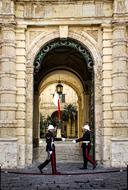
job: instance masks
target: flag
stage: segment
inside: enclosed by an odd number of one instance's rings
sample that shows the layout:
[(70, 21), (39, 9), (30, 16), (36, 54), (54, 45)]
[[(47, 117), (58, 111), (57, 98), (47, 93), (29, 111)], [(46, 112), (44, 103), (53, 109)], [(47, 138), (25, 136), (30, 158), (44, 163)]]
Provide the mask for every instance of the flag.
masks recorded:
[(53, 102), (58, 109), (58, 118), (60, 121), (60, 101), (59, 94), (55, 92), (53, 99)]

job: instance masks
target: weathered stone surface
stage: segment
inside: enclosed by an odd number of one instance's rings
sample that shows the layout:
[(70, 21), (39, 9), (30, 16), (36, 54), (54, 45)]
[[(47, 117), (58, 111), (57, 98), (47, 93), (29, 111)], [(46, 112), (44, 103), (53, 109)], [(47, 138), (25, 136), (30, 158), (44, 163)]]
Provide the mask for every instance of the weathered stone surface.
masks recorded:
[(17, 138), (12, 138), (9, 137), (5, 138), (0, 138), (0, 164), (2, 168), (12, 168), (17, 167)]
[(115, 167), (122, 166), (120, 167), (125, 167), (128, 163), (127, 159), (128, 157), (128, 150), (127, 152), (128, 144), (128, 138), (124, 138), (116, 137), (118, 138), (113, 138), (111, 139), (112, 143), (112, 166)]

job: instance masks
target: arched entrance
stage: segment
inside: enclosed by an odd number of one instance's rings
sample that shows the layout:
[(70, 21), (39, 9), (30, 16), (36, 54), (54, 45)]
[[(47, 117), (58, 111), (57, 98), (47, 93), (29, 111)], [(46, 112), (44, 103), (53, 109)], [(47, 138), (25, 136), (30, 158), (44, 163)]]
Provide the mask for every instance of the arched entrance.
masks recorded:
[[(39, 145), (39, 109), (38, 105), (40, 92), (43, 87), (42, 86), (48, 85), (47, 81), (49, 81), (49, 84), (52, 83), (58, 80), (61, 75), (61, 81), (65, 83), (69, 83), (71, 87), (75, 89), (78, 94), (79, 99), (78, 100), (79, 109), (78, 110), (78, 138), (81, 134), (81, 128), (85, 122), (89, 121), (91, 128), (94, 132), (94, 95), (93, 88), (94, 90), (93, 81), (93, 59), (89, 51), (76, 41), (71, 39), (57, 39), (52, 41), (44, 46), (37, 55), (35, 59), (34, 66), (34, 124), (33, 133), (35, 147)], [(77, 79), (73, 84), (73, 79), (77, 78)], [(56, 78), (56, 71), (58, 76)], [(72, 80), (69, 79), (71, 75)], [(51, 77), (51, 82), (50, 80)]]
[[(95, 63), (93, 67), (94, 75), (93, 77), (94, 81), (94, 90), (95, 94), (94, 99), (94, 112), (96, 117), (94, 117), (95, 125), (95, 142), (96, 140), (95, 147), (96, 158), (98, 161), (102, 161), (102, 137), (101, 133), (102, 125), (102, 96), (100, 86), (102, 86), (101, 83), (101, 73), (102, 67), (101, 56), (98, 52), (96, 48), (97, 46), (96, 42), (85, 32), (82, 33), (82, 36), (81, 34), (76, 32), (76, 33), (69, 32), (69, 37), (77, 41), (77, 43), (81, 43), (84, 48), (88, 47), (89, 51), (90, 49), (94, 59)], [(26, 154), (26, 163), (31, 163), (32, 155), (30, 149), (31, 151), (31, 141), (32, 137), (30, 131), (32, 130), (33, 122), (33, 85), (32, 87), (33, 81), (33, 64), (35, 60), (37, 55), (40, 51), (43, 44), (43, 48), (48, 43), (52, 41), (53, 43), (53, 39), (55, 40), (59, 38), (58, 32), (53, 32), (55, 33), (50, 33), (46, 35), (42, 34), (37, 38), (36, 37), (30, 45), (30, 49), (28, 50), (27, 59), (27, 95), (28, 99), (27, 104), (27, 117), (26, 121), (28, 126), (26, 136), (26, 149), (28, 150)], [(78, 74), (78, 78), (80, 79), (80, 77)], [(85, 103), (84, 107), (87, 104)], [(73, 72), (69, 72), (72, 73), (73, 75)], [(72, 71), (72, 70), (73, 69), (69, 70)], [(81, 83), (82, 85), (82, 80)], [(75, 87), (77, 86), (76, 84)]]

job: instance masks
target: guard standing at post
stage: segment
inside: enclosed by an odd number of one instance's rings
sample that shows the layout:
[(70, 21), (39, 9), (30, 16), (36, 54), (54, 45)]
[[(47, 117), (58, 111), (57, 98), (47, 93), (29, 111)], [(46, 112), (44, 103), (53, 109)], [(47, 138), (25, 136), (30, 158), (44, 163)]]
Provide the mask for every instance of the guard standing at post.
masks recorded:
[(42, 173), (43, 173), (43, 168), (51, 162), (52, 170), (52, 174), (59, 174), (61, 173), (57, 171), (56, 166), (56, 156), (55, 152), (54, 137), (55, 129), (53, 125), (49, 125), (48, 128), (48, 132), (47, 132), (45, 137), (46, 139), (46, 144), (47, 142), (46, 147), (46, 151), (48, 155), (46, 160), (41, 164), (38, 166), (39, 171)]
[(94, 159), (93, 161), (89, 154), (91, 147), (91, 133), (90, 128), (88, 124), (87, 124), (82, 128), (83, 134), (84, 135), (80, 138), (72, 141), (74, 142), (72, 143), (76, 143), (82, 141), (83, 158), (84, 163), (83, 168), (79, 168), (82, 169), (87, 169), (88, 160), (93, 166), (93, 169), (95, 169), (97, 164), (96, 165), (96, 161)]

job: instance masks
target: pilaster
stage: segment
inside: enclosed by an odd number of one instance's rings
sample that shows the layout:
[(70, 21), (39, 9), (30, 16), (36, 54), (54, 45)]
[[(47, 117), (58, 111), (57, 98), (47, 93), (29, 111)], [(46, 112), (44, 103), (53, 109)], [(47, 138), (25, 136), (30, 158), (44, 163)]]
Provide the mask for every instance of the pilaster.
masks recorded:
[(112, 159), (111, 165), (114, 166), (119, 166), (124, 167), (127, 163), (126, 164), (126, 159), (128, 156), (128, 152), (127, 154), (126, 148), (128, 145), (128, 141), (127, 137), (128, 133), (128, 93), (127, 79), (128, 75), (127, 64), (127, 32), (126, 23), (124, 22), (120, 22), (116, 23), (117, 22), (113, 23), (113, 45), (112, 43), (113, 49), (113, 61), (112, 80), (113, 78), (112, 85), (112, 90), (113, 102), (111, 106), (112, 107), (113, 115), (113, 121), (112, 119), (113, 125), (113, 138), (111, 139), (112, 145), (112, 149), (111, 153)]
[[(112, 79), (113, 77), (112, 90), (113, 102), (111, 106), (112, 106), (113, 114), (113, 124), (118, 127), (122, 126), (122, 136), (125, 136), (125, 132), (123, 132), (125, 126), (127, 126), (128, 120), (127, 109), (128, 105), (128, 101), (127, 96), (128, 96), (127, 77), (127, 50), (126, 31), (126, 24), (124, 23), (116, 23), (114, 24), (113, 25), (113, 42), (112, 47), (113, 45), (113, 62)], [(114, 132), (114, 136), (118, 136), (115, 134)], [(118, 130), (117, 133), (118, 135)]]
[(18, 105), (16, 114), (17, 124), (17, 129), (18, 147), (18, 165), (21, 167), (25, 165), (25, 161), (26, 139), (25, 140), (26, 133), (25, 129), (26, 125), (26, 57), (25, 42), (26, 36), (25, 38), (26, 27), (21, 25), (20, 27), (18, 26), (17, 25), (16, 34), (16, 68), (17, 78), (16, 82), (17, 90), (17, 95), (16, 99), (17, 105)]
[[(17, 122), (16, 119), (16, 111), (17, 107), (16, 100), (16, 70), (15, 63), (16, 65), (15, 42), (15, 25), (11, 24), (2, 24), (1, 27), (1, 48), (0, 69), (0, 113), (0, 125), (2, 128), (6, 127), (10, 128), (15, 126)], [(8, 137), (8, 132), (4, 135)], [(9, 135), (10, 137), (11, 135), (11, 134)]]
[(30, 65), (29, 59), (27, 64), (26, 71), (26, 88), (27, 86), (26, 93), (26, 130), (25, 128), (26, 136), (26, 164), (30, 164), (32, 163), (33, 149), (33, 93), (34, 95), (33, 90), (34, 90), (33, 87), (33, 76), (34, 68), (35, 67), (31, 66)]
[(104, 24), (106, 25), (102, 25), (103, 33), (103, 45), (102, 50), (103, 54), (103, 58), (102, 77), (102, 88), (103, 106), (103, 121), (101, 133), (102, 135), (102, 157), (104, 165), (105, 166), (109, 166), (110, 164), (110, 152), (111, 146), (112, 128), (112, 121), (111, 123), (112, 117), (112, 112), (111, 108), (112, 98), (111, 92), (112, 84), (112, 26), (108, 24)]

